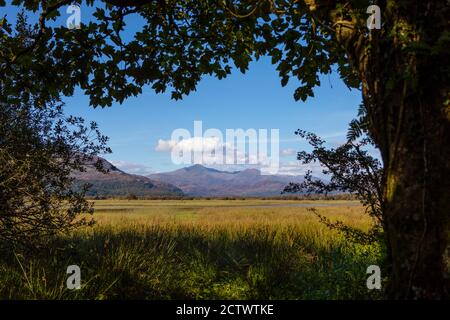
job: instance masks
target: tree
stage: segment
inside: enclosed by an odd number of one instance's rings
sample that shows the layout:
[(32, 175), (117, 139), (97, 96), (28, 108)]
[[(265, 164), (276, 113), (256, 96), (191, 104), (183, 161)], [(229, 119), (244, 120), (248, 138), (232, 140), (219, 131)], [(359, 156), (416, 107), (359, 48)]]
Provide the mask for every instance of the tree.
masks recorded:
[[(72, 190), (73, 179), (71, 175), (74, 170), (84, 170), (84, 164), (99, 152), (109, 152), (105, 146), (106, 138), (99, 133), (95, 123), (85, 126), (83, 119), (70, 116), (65, 118), (61, 104), (56, 102), (44, 108), (34, 108), (27, 104), (14, 105), (0, 104), (0, 235), (1, 245), (32, 249), (43, 245), (50, 236), (78, 227), (91, 224), (93, 220), (78, 217), (82, 213), (92, 213), (92, 204), (85, 200), (84, 193), (87, 189), (87, 185), (79, 192)], [(100, 171), (102, 163), (97, 163)]]
[(347, 135), (347, 141), (343, 144), (336, 148), (327, 148), (325, 141), (313, 133), (298, 129), (295, 134), (306, 140), (312, 148), (311, 152), (301, 151), (297, 153), (297, 159), (306, 164), (319, 163), (326, 178), (321, 180), (313, 176), (313, 172), (309, 169), (305, 174), (303, 183), (291, 183), (284, 188), (283, 193), (292, 193), (323, 194), (327, 195), (334, 192), (345, 192), (353, 195), (361, 202), (366, 212), (373, 220), (373, 226), (366, 232), (347, 225), (341, 221), (332, 221), (328, 218), (320, 214), (314, 209), (310, 209), (328, 228), (336, 230), (344, 235), (348, 240), (358, 243), (365, 244), (380, 243), (384, 249), (384, 269), (387, 275), (392, 267), (392, 254), (387, 233), (383, 231), (386, 227), (384, 216), (385, 205), (384, 201), (383, 182), (384, 169), (381, 162), (368, 151), (368, 147), (373, 147), (374, 143), (368, 130), (368, 118), (364, 105), (360, 105), (357, 119), (351, 120)]
[[(185, 0), (104, 0), (96, 10), (94, 18), (79, 29), (69, 30), (64, 27), (50, 27), (47, 22), (55, 17), (57, 11), (73, 0), (34, 1), (24, 0), (13, 3), (39, 15), (37, 25), (30, 32), (33, 40), (27, 43), (17, 42), (16, 35), (5, 17), (0, 23), (0, 69), (2, 74), (0, 90), (8, 89), (12, 96), (23, 98), (34, 94), (38, 105), (50, 97), (72, 94), (75, 87), (79, 86), (89, 95), (92, 106), (106, 106), (142, 92), (143, 87), (149, 85), (158, 93), (171, 88), (173, 98), (178, 99), (194, 90), (203, 75), (213, 75), (221, 79), (231, 72), (233, 64), (244, 73), (250, 61), (268, 54), (279, 71), (282, 85), (286, 85), (290, 78), (296, 78), (300, 84), (293, 97), (303, 100), (313, 95), (313, 88), (320, 84), (318, 74), (331, 72), (335, 66), (348, 86), (360, 89), (367, 114), (369, 131), (381, 153), (384, 168), (383, 181), (384, 223), (392, 254), (392, 266), (390, 298), (443, 298), (449, 295), (448, 259), (444, 254), (448, 244), (450, 201), (450, 166), (448, 161), (450, 154), (450, 123), (449, 20), (450, 7), (447, 1), (380, 0), (369, 2), (380, 7), (382, 15), (381, 29), (369, 30), (366, 26), (368, 2), (359, 0), (340, 1), (318, 0)], [(140, 16), (146, 23), (127, 42), (122, 35), (130, 15)], [(92, 7), (94, 0), (87, 0), (84, 4)]]
[(372, 145), (370, 137), (364, 137), (360, 139), (353, 138), (337, 148), (327, 148), (324, 141), (316, 135), (299, 129), (294, 133), (307, 140), (312, 148), (312, 152), (300, 151), (296, 157), (304, 164), (320, 163), (323, 168), (322, 172), (329, 180), (314, 178), (312, 171), (308, 170), (305, 175), (302, 183), (291, 183), (284, 188), (283, 193), (297, 193), (328, 194), (334, 192), (341, 192), (354, 194), (364, 207), (366, 211), (374, 220), (374, 224), (371, 230), (366, 233), (346, 225), (339, 221), (334, 223), (315, 212), (322, 222), (332, 229), (337, 229), (356, 242), (367, 243), (383, 240), (382, 228), (383, 224), (383, 196), (382, 177), (383, 171), (380, 161), (369, 154), (365, 147)]

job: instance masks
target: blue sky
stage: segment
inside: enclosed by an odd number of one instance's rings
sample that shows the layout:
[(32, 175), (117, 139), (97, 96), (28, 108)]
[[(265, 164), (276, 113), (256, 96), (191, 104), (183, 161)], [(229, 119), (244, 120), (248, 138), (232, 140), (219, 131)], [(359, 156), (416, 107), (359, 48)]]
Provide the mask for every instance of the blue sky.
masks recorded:
[[(90, 108), (88, 98), (79, 91), (73, 96), (65, 99), (67, 112), (98, 122), (102, 132), (109, 137), (113, 153), (105, 157), (127, 171), (141, 170), (156, 171), (167, 171), (180, 167), (173, 164), (169, 152), (159, 152), (155, 150), (159, 139), (169, 140), (174, 129), (185, 128), (193, 134), (194, 120), (203, 121), (203, 129), (216, 128), (225, 132), (226, 128), (259, 129), (280, 129), (280, 150), (297, 150), (307, 149), (306, 143), (293, 134), (299, 128), (317, 133), (332, 144), (338, 143), (344, 140), (348, 123), (356, 114), (357, 108), (361, 100), (360, 92), (356, 90), (351, 91), (345, 86), (336, 73), (322, 76), (322, 84), (314, 90), (315, 96), (304, 102), (296, 102), (293, 98), (293, 93), (296, 87), (295, 81), (283, 88), (274, 66), (266, 58), (257, 62), (253, 62), (245, 75), (236, 70), (229, 78), (221, 80), (206, 76), (200, 83), (196, 91), (180, 101), (171, 100), (169, 94), (155, 94), (150, 88), (146, 88), (140, 97), (127, 99), (122, 105), (116, 104), (108, 108)], [(295, 153), (279, 158), (284, 163), (295, 161)]]
[[(159, 140), (169, 140), (174, 129), (183, 128), (193, 132), (194, 120), (203, 121), (203, 129), (216, 128), (225, 132), (225, 129), (280, 129), (280, 150), (286, 151), (280, 160), (290, 173), (296, 173), (295, 151), (307, 149), (307, 144), (294, 135), (294, 131), (299, 128), (314, 132), (333, 144), (344, 141), (348, 123), (356, 114), (361, 98), (361, 93), (357, 90), (350, 91), (339, 78), (337, 73), (321, 76), (321, 86), (314, 89), (315, 96), (304, 102), (296, 102), (293, 98), (293, 92), (298, 84), (292, 79), (286, 87), (281, 87), (278, 75), (269, 58), (263, 58), (251, 64), (249, 70), (245, 75), (235, 70), (232, 75), (222, 80), (206, 76), (199, 84), (196, 91), (180, 101), (170, 100), (170, 94), (156, 94), (149, 88), (145, 88), (142, 95), (126, 100), (122, 105), (116, 104), (108, 108), (90, 108), (88, 98), (79, 90), (71, 97), (64, 98), (67, 113), (80, 116), (98, 123), (101, 131), (110, 138), (110, 146), (114, 152), (105, 157), (123, 170), (140, 174), (173, 170), (181, 166), (172, 164), (170, 152), (161, 152), (155, 150)], [(12, 7), (0, 8), (0, 15), (7, 13), (10, 22), (18, 10)], [(82, 8), (82, 23), (91, 18), (92, 8)], [(129, 24), (127, 33), (133, 33), (140, 25), (139, 19), (134, 18), (133, 23)], [(61, 15), (53, 24), (64, 24), (67, 16), (63, 7)]]

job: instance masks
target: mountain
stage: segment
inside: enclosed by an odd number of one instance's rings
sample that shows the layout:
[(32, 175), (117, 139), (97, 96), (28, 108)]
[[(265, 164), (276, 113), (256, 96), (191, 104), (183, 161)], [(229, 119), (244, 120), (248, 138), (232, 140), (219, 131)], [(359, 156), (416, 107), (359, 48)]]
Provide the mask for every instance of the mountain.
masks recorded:
[[(155, 181), (147, 177), (137, 175), (129, 174), (119, 169), (103, 158), (95, 157), (92, 161), (85, 166), (86, 172), (75, 172), (71, 175), (75, 178), (75, 189), (79, 189), (83, 184), (88, 183), (93, 185), (86, 194), (89, 196), (100, 196), (104, 197), (113, 196), (127, 196), (134, 195), (140, 197), (178, 197), (184, 195), (180, 189), (173, 185), (159, 181)], [(108, 170), (107, 174), (97, 171), (94, 165), (97, 160), (100, 160), (104, 169)]]
[(174, 185), (181, 189), (186, 195), (193, 196), (271, 196), (280, 195), (280, 193), (289, 182), (300, 182), (304, 179), (298, 176), (276, 175), (261, 175), (259, 170), (255, 169), (247, 169), (242, 171), (228, 172), (205, 167), (199, 164), (195, 165), (170, 172), (153, 174), (149, 175), (149, 178)]

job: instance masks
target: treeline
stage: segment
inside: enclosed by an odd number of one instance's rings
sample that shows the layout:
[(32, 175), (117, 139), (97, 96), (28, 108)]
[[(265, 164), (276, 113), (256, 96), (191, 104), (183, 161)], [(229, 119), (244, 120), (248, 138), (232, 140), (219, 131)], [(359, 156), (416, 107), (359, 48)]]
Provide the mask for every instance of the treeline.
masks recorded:
[(129, 194), (125, 196), (103, 196), (87, 197), (91, 200), (358, 200), (355, 194), (343, 193), (341, 194), (315, 194), (293, 195), (265, 196), (244, 197), (238, 196), (225, 196), (221, 197), (199, 196), (170, 196), (166, 195), (156, 196), (139, 196), (135, 194)]

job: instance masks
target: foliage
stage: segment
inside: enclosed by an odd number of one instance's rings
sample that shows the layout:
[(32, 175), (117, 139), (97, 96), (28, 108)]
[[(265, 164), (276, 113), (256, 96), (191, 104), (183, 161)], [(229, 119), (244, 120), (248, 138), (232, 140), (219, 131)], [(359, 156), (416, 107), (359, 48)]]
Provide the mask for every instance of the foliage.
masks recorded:
[(324, 141), (316, 135), (302, 130), (297, 130), (296, 134), (307, 140), (313, 150), (309, 153), (303, 150), (297, 154), (297, 158), (304, 164), (319, 162), (323, 168), (323, 173), (330, 181), (315, 178), (310, 170), (308, 170), (302, 183), (290, 183), (283, 192), (291, 193), (304, 192), (308, 193), (327, 194), (331, 192), (347, 192), (355, 195), (365, 207), (368, 214), (375, 219), (375, 224), (370, 232), (365, 233), (345, 225), (341, 221), (333, 222), (313, 210), (322, 222), (332, 229), (337, 229), (344, 233), (348, 238), (360, 242), (366, 243), (378, 240), (382, 231), (383, 197), (383, 169), (380, 161), (369, 154), (365, 147), (372, 145), (372, 141), (369, 137), (359, 138), (365, 131), (362, 125), (363, 121), (360, 119), (352, 121), (349, 131), (349, 140), (344, 144), (336, 148), (327, 148)]
[(78, 219), (78, 214), (85, 212), (92, 212), (92, 206), (83, 198), (87, 185), (77, 193), (71, 189), (73, 179), (70, 174), (75, 170), (83, 170), (83, 164), (100, 152), (110, 151), (105, 145), (108, 139), (100, 134), (95, 123), (85, 125), (83, 119), (71, 116), (64, 116), (62, 104), (55, 101), (44, 108), (34, 108), (32, 103), (10, 104), (0, 104), (0, 240), (6, 245), (23, 245), (29, 248), (39, 245), (50, 235), (90, 223), (86, 218)]
[(159, 198), (163, 197), (172, 198), (179, 198), (184, 196), (181, 190), (175, 187), (169, 187), (159, 188), (150, 182), (140, 181), (100, 180), (91, 179), (85, 180), (76, 179), (74, 182), (74, 190), (82, 190), (84, 184), (89, 183), (89, 190), (86, 191), (86, 196), (91, 197), (117, 198), (124, 197), (128, 197), (129, 195), (133, 195), (139, 198)]
[[(95, 154), (111, 152), (106, 146), (107, 138), (101, 135), (95, 122), (85, 124), (81, 117), (65, 116), (62, 104), (59, 99), (61, 92), (55, 91), (50, 78), (58, 78), (44, 62), (48, 60), (41, 49), (40, 54), (36, 51), (31, 54), (0, 61), (1, 74), (0, 87), (0, 233), (1, 245), (18, 246), (29, 249), (43, 245), (49, 236), (91, 223), (89, 219), (77, 217), (82, 212), (92, 212), (92, 206), (83, 198), (89, 186), (85, 185), (78, 190), (74, 190), (72, 172), (84, 170), (84, 164), (92, 161)], [(14, 38), (7, 38), (3, 32), (12, 32), (4, 18), (0, 22), (0, 55), (22, 49), (33, 44), (35, 37), (44, 35), (28, 24), (23, 13), (18, 15)], [(95, 166), (98, 170), (102, 170), (101, 162), (97, 162)]]
[[(30, 255), (5, 254), (0, 264), (0, 298), (21, 299), (258, 299), (380, 299), (383, 291), (366, 289), (366, 267), (371, 264), (379, 264), (379, 249), (376, 244), (366, 245), (350, 243), (337, 233), (328, 231), (304, 210), (290, 207), (247, 208), (257, 200), (247, 200), (231, 210), (229, 200), (200, 200), (186, 208), (186, 201), (100, 201), (96, 202), (96, 225), (58, 238), (44, 250)], [(66, 289), (67, 265), (78, 265), (81, 270), (81, 290), (70, 290)], [(343, 218), (348, 223), (354, 220), (362, 228), (367, 228), (368, 217), (361, 217), (359, 205), (350, 212), (346, 209)], [(340, 205), (333, 206), (332, 201), (329, 208), (320, 208), (320, 212), (327, 216), (342, 215), (343, 211)], [(186, 209), (192, 209), (192, 214), (188, 215)], [(212, 207), (210, 201), (216, 202)]]
[[(96, 6), (91, 21), (84, 21), (80, 29), (67, 29), (65, 25), (50, 25), (60, 14), (61, 9), (70, 4), (73, 0), (32, 1), (14, 1), (16, 6), (23, 5), (26, 14), (34, 15), (38, 23), (31, 25), (23, 24), (24, 15), (19, 16), (19, 23), (15, 31), (6, 16), (1, 20), (0, 31), (0, 69), (3, 76), (1, 85), (12, 89), (17, 97), (24, 99), (28, 95), (38, 96), (36, 104), (61, 94), (71, 95), (77, 85), (88, 95), (93, 106), (110, 106), (113, 101), (123, 102), (126, 98), (141, 93), (145, 86), (149, 86), (157, 93), (171, 90), (172, 98), (179, 99), (194, 90), (203, 75), (212, 75), (220, 79), (229, 75), (234, 66), (243, 73), (247, 70), (251, 61), (268, 54), (277, 67), (283, 87), (292, 78), (298, 79), (299, 86), (294, 95), (296, 100), (313, 96), (313, 88), (320, 84), (318, 74), (331, 72), (332, 65), (336, 65), (348, 86), (359, 87), (359, 81), (351, 69), (331, 27), (332, 23), (325, 25), (311, 9), (307, 1), (257, 1), (253, 0), (237, 1), (210, 0), (200, 1), (193, 0), (181, 1), (172, 0), (158, 1), (119, 1), (107, 0), (95, 3), (90, 0), (77, 2), (85, 6)], [(127, 30), (127, 24), (131, 19), (143, 21), (142, 27), (134, 33)], [(362, 10), (366, 4), (361, 1), (351, 1), (356, 15), (365, 16)], [(333, 15), (338, 19), (346, 14), (342, 5)], [(25, 31), (29, 42), (17, 41)]]

